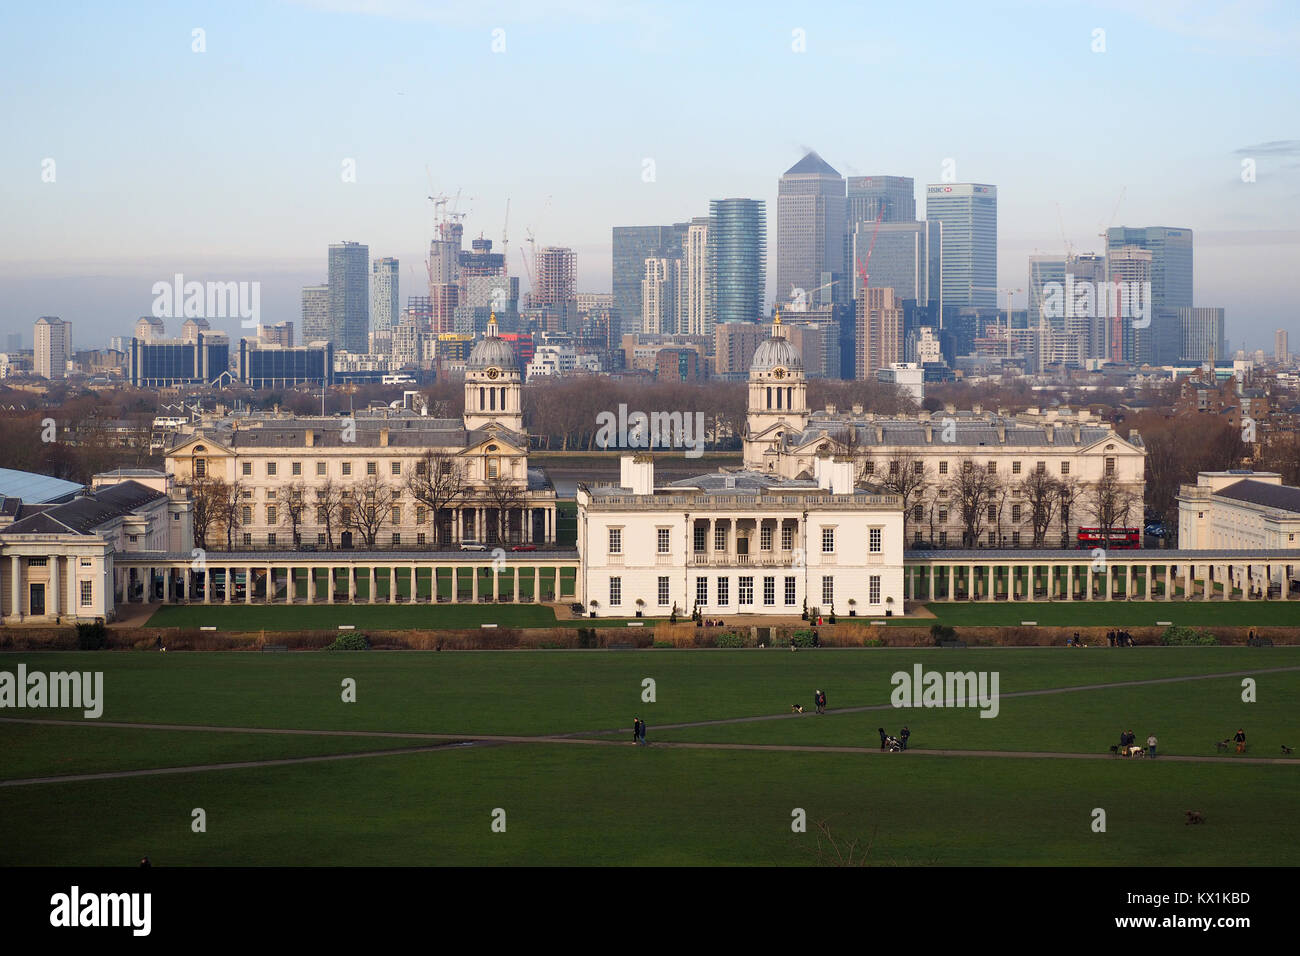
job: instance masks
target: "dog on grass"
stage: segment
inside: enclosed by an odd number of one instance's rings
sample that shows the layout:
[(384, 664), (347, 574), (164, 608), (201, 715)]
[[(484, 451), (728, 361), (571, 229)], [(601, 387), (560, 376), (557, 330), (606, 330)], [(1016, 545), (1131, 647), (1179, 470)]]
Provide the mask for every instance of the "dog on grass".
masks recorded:
[(1284, 755), (1292, 755), (1294, 749), (1284, 744), (1281, 746), (1281, 750)]
[(1117, 756), (1119, 755), (1119, 745), (1110, 745), (1109, 751), (1112, 755)]
[(804, 712), (802, 705), (796, 703), (791, 705), (791, 712), (801, 714)]
[(1229, 749), (1230, 742), (1230, 738), (1215, 743), (1216, 751), (1225, 752)]
[(1201, 811), (1195, 810), (1185, 810), (1186, 817), (1185, 821), (1185, 825), (1202, 824), (1205, 822), (1205, 817)]

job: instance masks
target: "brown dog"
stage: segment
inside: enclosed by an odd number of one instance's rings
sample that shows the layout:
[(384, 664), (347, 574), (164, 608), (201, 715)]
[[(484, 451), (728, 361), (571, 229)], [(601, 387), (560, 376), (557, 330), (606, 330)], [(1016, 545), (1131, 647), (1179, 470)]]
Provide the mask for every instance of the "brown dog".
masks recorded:
[(1185, 825), (1202, 824), (1206, 821), (1202, 812), (1197, 810), (1185, 810), (1186, 818)]

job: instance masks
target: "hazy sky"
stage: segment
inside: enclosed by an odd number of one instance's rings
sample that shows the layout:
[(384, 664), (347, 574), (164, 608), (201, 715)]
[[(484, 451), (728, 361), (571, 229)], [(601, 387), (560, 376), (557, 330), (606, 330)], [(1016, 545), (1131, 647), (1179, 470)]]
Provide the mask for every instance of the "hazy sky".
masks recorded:
[[(227, 0), (212, 3), (6, 4), (0, 15), (0, 222), (0, 333), (21, 331), (29, 348), (35, 317), (52, 313), (73, 321), (76, 347), (102, 345), (150, 310), (152, 283), (182, 272), (188, 280), (260, 280), (265, 321), (298, 320), (298, 287), (326, 279), (326, 245), (347, 238), (401, 259), (401, 295), (421, 294), (434, 192), (461, 193), (467, 238), (483, 232), (499, 245), (509, 196), (510, 271), (521, 275), (527, 227), (544, 243), (575, 248), (581, 292), (610, 290), (610, 226), (672, 222), (707, 213), (708, 199), (745, 195), (769, 202), (769, 277), (773, 276), (777, 177), (811, 146), (844, 175), (888, 174), (934, 183), (951, 157), (958, 178), (999, 187), (999, 286), (1024, 288), (1029, 253), (1097, 250), (1106, 225), (1163, 225), (1195, 229), (1195, 304), (1226, 306), (1232, 345), (1269, 348), (1279, 326), (1300, 342), (1300, 5), (1292, 0), (926, 3), (452, 2), (413, 0)], [(1243, 182), (1243, 159), (1255, 160), (1255, 182)]]

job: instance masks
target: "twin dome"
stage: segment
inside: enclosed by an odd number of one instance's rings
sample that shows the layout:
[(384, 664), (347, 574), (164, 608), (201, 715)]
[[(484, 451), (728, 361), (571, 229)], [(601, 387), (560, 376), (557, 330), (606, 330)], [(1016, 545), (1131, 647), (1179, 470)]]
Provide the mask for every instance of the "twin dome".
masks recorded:
[(765, 373), (779, 367), (791, 371), (804, 371), (801, 352), (786, 338), (778, 316), (774, 324), (771, 337), (764, 340), (757, 348), (750, 366), (750, 373)]
[(484, 337), (473, 346), (466, 367), (470, 370), (481, 370), (496, 366), (505, 370), (517, 370), (517, 361), (515, 353), (511, 345), (499, 337), (497, 324), (494, 315), (489, 322)]

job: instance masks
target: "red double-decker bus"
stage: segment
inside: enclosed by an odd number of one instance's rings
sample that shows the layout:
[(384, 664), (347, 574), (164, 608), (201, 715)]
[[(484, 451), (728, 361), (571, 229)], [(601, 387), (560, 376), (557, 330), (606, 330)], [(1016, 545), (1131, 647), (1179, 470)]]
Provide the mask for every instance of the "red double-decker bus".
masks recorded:
[(1137, 549), (1141, 547), (1141, 537), (1140, 528), (1118, 527), (1106, 531), (1099, 527), (1080, 527), (1077, 534), (1077, 546), (1081, 549), (1101, 548), (1106, 549)]

